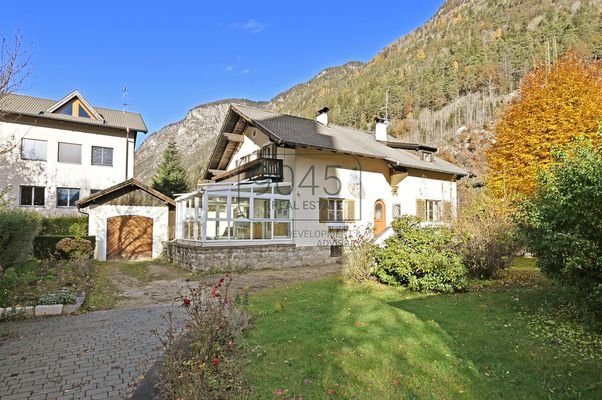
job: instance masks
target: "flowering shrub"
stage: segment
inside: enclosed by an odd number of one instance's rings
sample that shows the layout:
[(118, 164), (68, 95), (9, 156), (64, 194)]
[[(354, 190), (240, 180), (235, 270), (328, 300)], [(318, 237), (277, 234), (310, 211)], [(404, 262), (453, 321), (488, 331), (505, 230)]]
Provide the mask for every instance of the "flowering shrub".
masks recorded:
[(160, 389), (165, 399), (221, 399), (240, 398), (250, 393), (246, 383), (242, 380), (239, 365), (236, 361), (237, 351), (235, 344), (238, 337), (249, 324), (249, 318), (246, 312), (236, 307), (228, 292), (232, 279), (227, 276), (221, 278), (210, 288), (189, 288), (185, 294), (180, 294), (176, 300), (185, 311), (186, 319), (182, 329), (177, 329), (169, 314), (168, 329), (165, 336), (160, 339), (165, 350), (163, 365), (160, 375)]
[(344, 261), (345, 267), (343, 271), (344, 278), (351, 281), (359, 282), (370, 279), (374, 274), (376, 265), (374, 258), (375, 246), (372, 242), (373, 234), (372, 226), (365, 226), (357, 229), (348, 234), (346, 240), (347, 247), (344, 254)]
[(92, 244), (89, 240), (85, 239), (77, 238), (64, 238), (59, 241), (56, 245), (56, 250), (61, 253), (65, 254), (68, 258), (72, 260), (77, 259), (88, 259), (92, 258), (93, 254), (93, 248)]

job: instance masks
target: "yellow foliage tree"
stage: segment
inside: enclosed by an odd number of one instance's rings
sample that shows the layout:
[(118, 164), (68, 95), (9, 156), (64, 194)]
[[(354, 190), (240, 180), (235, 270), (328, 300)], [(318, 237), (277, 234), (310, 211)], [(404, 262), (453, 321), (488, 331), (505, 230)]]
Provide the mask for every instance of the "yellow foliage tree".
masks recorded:
[(496, 194), (502, 196), (529, 195), (534, 191), (537, 172), (540, 168), (546, 169), (551, 163), (551, 149), (568, 143), (578, 136), (585, 136), (595, 141), (599, 125), (602, 120), (602, 63), (588, 60), (571, 50), (555, 62), (551, 67), (539, 66), (526, 76), (521, 84), (519, 95), (504, 109), (503, 114), (495, 128), (496, 142), (487, 153), (489, 168), (487, 184)]

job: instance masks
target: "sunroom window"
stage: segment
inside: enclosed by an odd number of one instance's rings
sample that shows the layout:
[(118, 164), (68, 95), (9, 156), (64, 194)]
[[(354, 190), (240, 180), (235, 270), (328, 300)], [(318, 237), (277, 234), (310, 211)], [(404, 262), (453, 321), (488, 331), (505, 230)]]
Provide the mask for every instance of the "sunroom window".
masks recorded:
[[(178, 226), (176, 238), (182, 239), (211, 242), (230, 241), (236, 242), (247, 241), (247, 242), (277, 240), (286, 240), (292, 238), (292, 220), (290, 195), (291, 190), (281, 183), (277, 185), (256, 184), (208, 185), (199, 191), (177, 199), (176, 218)], [(190, 202), (196, 198), (199, 207), (192, 209), (196, 212), (188, 211)], [(197, 236), (192, 234), (188, 224), (199, 227)]]

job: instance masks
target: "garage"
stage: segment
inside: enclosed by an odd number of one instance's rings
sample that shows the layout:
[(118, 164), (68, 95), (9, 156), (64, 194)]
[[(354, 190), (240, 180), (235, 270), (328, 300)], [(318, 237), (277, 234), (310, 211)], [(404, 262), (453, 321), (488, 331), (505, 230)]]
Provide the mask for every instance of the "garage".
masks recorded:
[(173, 239), (175, 215), (175, 202), (170, 198), (142, 183), (134, 179), (130, 179), (114, 186), (100, 191), (80, 200), (77, 205), (80, 212), (88, 215), (89, 234), (96, 236), (95, 259), (100, 260), (135, 260), (155, 258), (160, 256), (163, 250), (163, 242)]
[(132, 215), (118, 216), (107, 218), (107, 259), (145, 259), (152, 258), (153, 226), (153, 219), (148, 217)]

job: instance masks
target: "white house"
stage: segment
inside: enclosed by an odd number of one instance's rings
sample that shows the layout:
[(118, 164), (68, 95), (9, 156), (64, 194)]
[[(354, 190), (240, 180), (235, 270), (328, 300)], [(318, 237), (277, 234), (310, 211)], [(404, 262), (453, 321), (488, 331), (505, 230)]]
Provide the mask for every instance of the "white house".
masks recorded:
[(394, 217), (404, 214), (419, 215), (426, 223), (437, 223), (456, 212), (456, 180), (467, 174), (463, 169), (436, 156), (437, 149), (432, 146), (402, 142), (387, 135), (387, 121), (378, 119), (375, 132), (371, 133), (328, 123), (328, 108), (320, 109), (316, 121), (239, 105), (232, 105), (228, 112), (209, 162), (205, 178), (209, 182), (201, 185), (197, 191), (176, 198), (176, 239), (168, 245), (168, 254), (171, 259), (192, 269), (233, 268), (251, 268), (321, 264), (341, 255), (342, 238), (355, 230), (370, 227), (376, 236), (385, 234)]
[(21, 207), (33, 209), (46, 214), (74, 213), (77, 200), (133, 177), (135, 139), (139, 132), (148, 132), (140, 114), (91, 106), (79, 92), (75, 91), (58, 101), (15, 94), (11, 94), (0, 98), (0, 188), (11, 187), (9, 195)]

